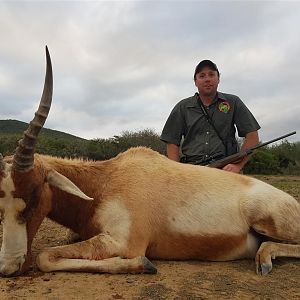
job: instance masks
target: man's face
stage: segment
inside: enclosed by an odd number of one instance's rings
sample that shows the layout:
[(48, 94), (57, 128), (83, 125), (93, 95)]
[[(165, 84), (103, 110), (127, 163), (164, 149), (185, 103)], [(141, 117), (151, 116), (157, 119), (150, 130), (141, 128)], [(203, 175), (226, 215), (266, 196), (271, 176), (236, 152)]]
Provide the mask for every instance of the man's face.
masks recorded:
[(219, 82), (219, 79), (218, 72), (213, 70), (208, 67), (204, 67), (200, 72), (196, 74), (195, 83), (195, 84), (198, 89), (200, 95), (214, 97), (216, 93)]

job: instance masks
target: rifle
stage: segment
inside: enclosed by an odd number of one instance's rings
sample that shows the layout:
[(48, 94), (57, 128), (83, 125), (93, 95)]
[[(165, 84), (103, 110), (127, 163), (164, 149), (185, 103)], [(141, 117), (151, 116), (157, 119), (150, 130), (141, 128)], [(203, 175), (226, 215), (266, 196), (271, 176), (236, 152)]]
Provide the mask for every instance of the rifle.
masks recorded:
[(265, 146), (292, 135), (296, 134), (296, 130), (292, 132), (274, 139), (258, 145), (254, 147), (250, 148), (224, 158), (211, 163), (206, 166), (210, 167), (217, 168), (221, 169), (228, 164), (233, 163), (237, 163), (241, 161), (247, 156), (253, 153), (253, 151), (257, 149)]

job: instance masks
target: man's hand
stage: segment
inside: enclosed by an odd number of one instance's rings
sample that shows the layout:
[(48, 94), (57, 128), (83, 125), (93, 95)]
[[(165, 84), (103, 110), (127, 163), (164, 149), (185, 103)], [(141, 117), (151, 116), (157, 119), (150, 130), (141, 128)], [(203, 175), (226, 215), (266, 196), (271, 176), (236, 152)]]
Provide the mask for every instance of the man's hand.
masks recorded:
[[(246, 149), (248, 149), (254, 147), (258, 144), (259, 140), (258, 133), (259, 132), (255, 131), (247, 134), (246, 135), (244, 142), (241, 148), (242, 151)], [(236, 173), (240, 173), (243, 168), (249, 159), (250, 159), (251, 155), (247, 155), (241, 162), (234, 164), (229, 164), (223, 167), (223, 170), (232, 172)]]
[(235, 173), (240, 173), (242, 169), (242, 168), (243, 167), (238, 164), (229, 164), (225, 166), (224, 166), (222, 170), (223, 170)]

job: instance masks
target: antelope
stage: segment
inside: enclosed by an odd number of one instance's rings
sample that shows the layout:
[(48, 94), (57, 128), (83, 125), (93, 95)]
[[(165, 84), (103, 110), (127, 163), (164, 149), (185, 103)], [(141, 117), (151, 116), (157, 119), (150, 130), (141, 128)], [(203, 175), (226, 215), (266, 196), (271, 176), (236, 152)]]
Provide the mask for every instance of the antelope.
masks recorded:
[(46, 46), (46, 74), (43, 92), (38, 109), (19, 143), (13, 156), (0, 158), (0, 206), (3, 228), (3, 238), (0, 256), (0, 273), (4, 276), (17, 276), (27, 271), (32, 263), (31, 247), (33, 239), (45, 216), (70, 229), (82, 239), (76, 243), (44, 249), (37, 256), (36, 263), (41, 272), (60, 271), (73, 271), (107, 273), (157, 273), (156, 269), (149, 259), (226, 261), (246, 258), (255, 259), (257, 273), (265, 275), (272, 270), (272, 260), (279, 256), (300, 257), (300, 205), (295, 199), (286, 193), (254, 178), (206, 167), (177, 163), (154, 151), (143, 147), (133, 148), (109, 160), (97, 161), (72, 160), (35, 154), (35, 146), (38, 135), (46, 120), (51, 106), (53, 84), (51, 59)]

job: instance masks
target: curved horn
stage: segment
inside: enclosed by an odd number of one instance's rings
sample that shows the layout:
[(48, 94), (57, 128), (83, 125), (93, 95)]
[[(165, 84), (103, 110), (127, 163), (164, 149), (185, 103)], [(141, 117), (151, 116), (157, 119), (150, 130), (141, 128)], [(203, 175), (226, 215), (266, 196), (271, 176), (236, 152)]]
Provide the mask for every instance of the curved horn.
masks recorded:
[(35, 146), (37, 139), (37, 137), (45, 122), (49, 112), (52, 100), (53, 84), (52, 67), (51, 60), (47, 46), (46, 47), (46, 63), (47, 63), (45, 80), (44, 87), (42, 95), (39, 106), (32, 121), (30, 123), (27, 129), (23, 134), (23, 138), (19, 142), (13, 160), (13, 169), (22, 172), (26, 172), (30, 171), (33, 167)]

